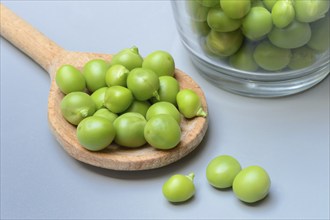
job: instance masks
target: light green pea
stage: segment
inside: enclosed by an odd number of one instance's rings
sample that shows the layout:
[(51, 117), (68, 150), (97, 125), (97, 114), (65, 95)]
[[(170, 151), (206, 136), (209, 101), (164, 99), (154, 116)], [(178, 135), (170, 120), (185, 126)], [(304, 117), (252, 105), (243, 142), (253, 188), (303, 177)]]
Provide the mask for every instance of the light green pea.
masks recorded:
[(329, 10), (330, 5), (330, 1), (328, 0), (295, 0), (294, 5), (296, 15), (296, 19), (301, 22), (313, 22), (325, 16), (325, 15)]
[(293, 21), (290, 25), (284, 28), (280, 28), (274, 27), (270, 33), (268, 34), (268, 38), (272, 44), (273, 44), (278, 47), (283, 48), (289, 49), (293, 48), (297, 48), (307, 44), (310, 39), (312, 34), (310, 26), (308, 23), (304, 23), (297, 21)]
[(78, 125), (83, 119), (92, 115), (93, 115), (96, 110), (96, 106), (94, 102), (91, 97), (87, 94), (83, 92), (72, 92), (68, 94), (62, 99), (60, 109), (61, 107), (61, 112), (64, 118), (69, 122), (74, 125)]
[(210, 28), (216, 31), (223, 32), (228, 32), (233, 31), (239, 28), (240, 27), (242, 22), (241, 19), (233, 19), (227, 16), (221, 8), (212, 8), (211, 10), (210, 8), (207, 18), (207, 22)]
[(231, 55), (238, 51), (242, 44), (244, 39), (242, 33), (240, 29), (230, 32), (217, 32), (213, 30), (212, 29), (206, 38), (206, 51), (211, 53), (220, 57), (226, 57)]
[(105, 93), (104, 106), (114, 113), (121, 113), (125, 111), (131, 104), (133, 100), (133, 96), (131, 91), (125, 87), (119, 86), (112, 86), (107, 89)]
[(272, 9), (271, 13), (273, 22), (275, 26), (279, 28), (283, 28), (289, 25), (295, 18), (295, 11), (291, 1), (289, 0), (280, 0), (276, 2)]
[(273, 71), (275, 71), (280, 70), (284, 68), (289, 64), (292, 54), (291, 55), (291, 50), (277, 47), (267, 41), (263, 41), (257, 45), (254, 51), (253, 57), (257, 64), (262, 68), (266, 70)]
[(106, 83), (108, 87), (117, 85), (126, 87), (126, 82), (129, 71), (126, 67), (120, 64), (115, 64), (109, 68), (106, 73), (105, 78)]
[(196, 92), (190, 89), (181, 89), (177, 95), (177, 103), (179, 111), (183, 114), (184, 117), (188, 118), (192, 118), (196, 116), (206, 117), (207, 113), (203, 110), (201, 101), (200, 97), (196, 94)]
[(115, 64), (120, 64), (127, 68), (129, 71), (135, 68), (141, 67), (142, 65), (143, 59), (139, 52), (138, 48), (136, 46), (132, 46), (134, 47), (124, 49), (120, 51), (113, 56), (111, 60), (111, 66)]
[(162, 188), (162, 192), (165, 198), (170, 202), (176, 203), (179, 202), (184, 202), (188, 200), (195, 195), (195, 187), (193, 181), (195, 174), (193, 173), (188, 174), (190, 175), (184, 176), (186, 175), (177, 174), (172, 176), (164, 183)]

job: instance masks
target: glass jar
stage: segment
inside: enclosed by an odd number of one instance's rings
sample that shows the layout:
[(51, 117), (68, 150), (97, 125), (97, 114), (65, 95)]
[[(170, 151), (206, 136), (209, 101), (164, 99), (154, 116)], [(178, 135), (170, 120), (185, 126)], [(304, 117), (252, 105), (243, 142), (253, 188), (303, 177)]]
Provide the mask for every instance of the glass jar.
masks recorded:
[(179, 1), (171, 1), (177, 28), (183, 43), (191, 56), (192, 61), (201, 74), (212, 83), (225, 90), (242, 95), (256, 97), (277, 97), (289, 95), (304, 91), (322, 81), (329, 73), (329, 1), (318, 0), (181, 0)]

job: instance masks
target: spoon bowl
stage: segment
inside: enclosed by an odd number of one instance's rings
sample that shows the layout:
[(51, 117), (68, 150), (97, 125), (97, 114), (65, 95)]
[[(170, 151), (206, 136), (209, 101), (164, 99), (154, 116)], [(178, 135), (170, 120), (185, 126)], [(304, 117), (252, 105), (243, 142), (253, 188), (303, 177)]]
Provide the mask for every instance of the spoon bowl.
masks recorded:
[[(192, 119), (183, 119), (180, 125), (182, 132), (180, 143), (173, 149), (164, 151), (156, 149), (147, 144), (139, 148), (130, 149), (119, 146), (113, 143), (104, 150), (97, 152), (91, 152), (82, 147), (78, 141), (76, 134), (76, 127), (67, 122), (62, 115), (60, 109), (60, 104), (64, 95), (59, 89), (54, 79), (57, 69), (64, 64), (70, 64), (81, 69), (85, 63), (93, 59), (103, 59), (107, 61), (111, 61), (112, 55), (108, 54), (89, 53), (68, 51), (62, 48), (15, 14), (1, 3), (1, 36), (7, 40), (31, 58), (49, 73), (51, 84), (48, 99), (48, 119), (50, 128), (53, 134), (66, 152), (74, 158), (82, 162), (98, 167), (116, 170), (128, 170), (126, 171), (152, 169), (168, 165), (182, 158), (194, 150), (201, 142), (206, 132), (208, 125), (208, 117), (196, 117)], [(197, 83), (189, 76), (180, 70), (176, 68), (174, 76), (178, 81), (181, 88), (188, 88), (194, 90), (201, 98), (203, 110), (207, 113), (207, 105), (204, 93)]]

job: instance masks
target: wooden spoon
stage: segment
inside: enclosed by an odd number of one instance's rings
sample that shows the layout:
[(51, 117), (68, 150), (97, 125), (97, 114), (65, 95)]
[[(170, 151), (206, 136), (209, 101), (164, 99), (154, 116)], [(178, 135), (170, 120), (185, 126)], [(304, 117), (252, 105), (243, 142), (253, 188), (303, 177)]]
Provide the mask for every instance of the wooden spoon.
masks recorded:
[[(131, 149), (125, 148), (112, 144), (104, 150), (99, 152), (92, 152), (85, 149), (79, 144), (76, 135), (76, 127), (68, 123), (62, 116), (60, 110), (60, 103), (63, 96), (56, 84), (54, 79), (57, 69), (64, 64), (70, 64), (80, 68), (89, 60), (99, 58), (110, 61), (112, 56), (107, 54), (86, 53), (69, 51), (65, 50), (49, 39), (0, 3), (1, 7), (1, 36), (5, 38), (23, 52), (30, 57), (50, 74), (51, 84), (48, 102), (48, 118), (50, 127), (57, 140), (63, 147), (68, 154), (78, 160), (91, 165), (104, 168), (116, 170), (143, 170), (161, 167), (172, 163), (182, 158), (195, 149), (201, 142), (206, 132), (208, 125), (208, 118), (198, 117), (188, 120), (184, 118), (181, 124), (182, 132), (181, 140), (178, 146), (173, 149), (165, 151), (157, 150), (148, 145), (135, 149)], [(175, 77), (179, 82), (181, 88), (189, 88), (194, 90), (201, 98), (204, 111), (207, 112), (207, 106), (205, 97), (203, 92), (196, 82), (190, 77), (178, 69), (175, 69)]]

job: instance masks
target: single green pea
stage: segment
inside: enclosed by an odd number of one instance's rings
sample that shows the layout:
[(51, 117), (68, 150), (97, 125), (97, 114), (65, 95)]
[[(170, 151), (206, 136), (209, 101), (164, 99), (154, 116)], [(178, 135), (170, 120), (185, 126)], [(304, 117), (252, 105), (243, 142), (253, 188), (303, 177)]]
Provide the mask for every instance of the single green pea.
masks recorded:
[(234, 19), (239, 19), (244, 17), (250, 11), (251, 5), (251, 1), (249, 0), (220, 0), (220, 3), (221, 7), (227, 16)]
[(137, 113), (129, 112), (130, 113), (125, 113), (119, 116), (113, 123), (116, 133), (115, 139), (115, 143), (125, 147), (135, 148), (144, 145), (146, 142), (144, 135), (144, 128), (146, 124), (146, 120), (141, 114)]
[(213, 30), (212, 29), (206, 38), (206, 49), (213, 54), (222, 57), (226, 57), (232, 55), (236, 52), (238, 51), (242, 44), (244, 39), (242, 33), (240, 29), (230, 32), (217, 32)]
[(118, 115), (112, 112), (106, 108), (102, 108), (98, 110), (93, 114), (93, 116), (97, 116), (102, 117), (108, 120), (112, 123), (114, 122), (114, 121), (118, 116)]
[(180, 125), (181, 119), (181, 114), (177, 108), (171, 103), (162, 101), (163, 102), (158, 102), (152, 105), (151, 105), (146, 114), (146, 119), (148, 120), (152, 118), (154, 116), (160, 114), (167, 114), (171, 115)]
[(253, 41), (258, 40), (265, 36), (272, 30), (273, 24), (271, 13), (266, 9), (263, 7), (253, 7), (249, 12), (242, 22), (242, 31), (244, 35), (245, 36), (249, 39)]
[(206, 117), (208, 115), (207, 114), (203, 109), (200, 97), (198, 96), (196, 92), (190, 89), (181, 89), (177, 95), (177, 102), (179, 111), (183, 114), (184, 117), (188, 118), (192, 118), (196, 116)]
[(111, 144), (114, 139), (115, 135), (115, 130), (111, 122), (108, 120), (102, 117), (96, 116), (92, 116), (82, 120), (79, 124), (76, 131), (78, 140), (81, 145), (85, 148), (91, 151), (99, 151), (104, 149)]
[(257, 71), (258, 69), (258, 65), (255, 61), (253, 57), (253, 55), (255, 47), (253, 44), (249, 43), (246, 43), (242, 45), (242, 46), (239, 50), (239, 51), (232, 55), (229, 60), (230, 64), (234, 67), (241, 70), (252, 71)]
[(166, 114), (158, 114), (149, 119), (146, 124), (144, 130), (144, 136), (147, 142), (153, 147), (157, 149), (163, 150), (167, 150), (171, 149), (175, 147), (179, 144), (181, 137), (181, 130), (180, 126), (176, 120), (170, 115)]
[(301, 22), (305, 22), (310, 23), (308, 22), (313, 22), (325, 16), (325, 15), (329, 10), (330, 5), (330, 1), (328, 0), (295, 0), (294, 3), (294, 7), (296, 15), (296, 19)]
[(113, 56), (111, 60), (111, 66), (117, 64), (123, 65), (125, 67), (130, 71), (135, 68), (141, 67), (142, 65), (143, 59), (139, 52), (138, 48), (134, 46), (133, 47), (124, 49), (120, 51)]
[(214, 158), (210, 161), (206, 169), (206, 177), (210, 185), (214, 186), (216, 188), (226, 188), (231, 187), (236, 176), (241, 170), (241, 166), (239, 162), (233, 157), (228, 155), (222, 155)]
[(89, 116), (93, 115), (96, 110), (96, 106), (94, 102), (91, 97), (87, 94), (83, 92), (71, 92), (64, 97), (61, 102), (60, 109), (61, 107), (61, 112), (64, 118), (69, 122), (74, 125), (78, 125), (83, 119)]
[(96, 108), (97, 110), (103, 107), (104, 107), (104, 101), (105, 93), (108, 88), (109, 87), (103, 87), (101, 88), (100, 88), (95, 91), (91, 94), (91, 98), (92, 98), (96, 105)]
[(106, 86), (105, 79), (106, 72), (109, 67), (109, 65), (105, 60), (97, 59), (93, 59), (86, 63), (83, 68), (83, 74), (86, 80), (87, 87), (90, 92), (94, 92), (98, 89)]
[(270, 178), (268, 174), (262, 167), (258, 166), (250, 166), (241, 170), (237, 175), (234, 180), (233, 185), (233, 191), (238, 199), (245, 202), (249, 203), (253, 203), (261, 200), (267, 196), (269, 192), (270, 188), (271, 182)]
[(164, 101), (172, 103), (174, 105), (176, 105), (176, 96), (180, 89), (180, 87), (179, 83), (174, 77), (166, 76), (162, 76), (160, 77), (159, 78), (159, 83), (160, 83), (158, 91), (159, 96), (159, 100), (155, 99), (157, 98), (153, 98), (150, 100), (154, 103), (158, 101)]
[(162, 192), (165, 198), (170, 202), (176, 203), (180, 202), (184, 202), (188, 200), (194, 196), (196, 190), (193, 181), (195, 174), (193, 173), (188, 174), (190, 175), (184, 176), (186, 175), (177, 174), (172, 176), (163, 184), (162, 188)]
[(129, 74), (127, 80), (127, 88), (131, 90), (135, 98), (140, 101), (145, 101), (153, 97), (155, 97), (159, 100), (159, 95), (157, 91), (159, 88), (159, 79), (158, 75), (151, 70), (150, 69), (142, 68), (134, 68)]
[(302, 47), (295, 49), (292, 50), (292, 57), (289, 64), (288, 65), (289, 68), (293, 70), (300, 69), (307, 67), (313, 64), (316, 60), (316, 52), (308, 47), (304, 46), (305, 47)]
[(307, 44), (309, 47), (320, 52), (324, 52), (328, 50), (329, 50), (330, 44), (330, 14), (327, 15), (327, 16), (311, 24), (312, 35), (311, 38)]
[(289, 49), (296, 48), (303, 46), (308, 43), (308, 42), (311, 38), (312, 32), (309, 24), (296, 21), (292, 21), (291, 24), (284, 28), (280, 28), (274, 27), (270, 33), (268, 34), (268, 38), (272, 44), (273, 44), (278, 47), (283, 48)]
[(118, 64), (114, 64), (107, 70), (105, 78), (106, 83), (108, 87), (117, 85), (126, 87), (127, 76), (128, 76), (129, 71), (125, 66)]
[(138, 113), (144, 116), (145, 118), (146, 116), (146, 114), (148, 110), (151, 105), (148, 101), (145, 101), (133, 100), (132, 104), (127, 108), (125, 112), (133, 112)]
[(233, 19), (227, 16), (221, 8), (213, 8), (209, 10), (207, 18), (207, 22), (210, 28), (216, 31), (221, 32), (230, 32), (236, 30), (241, 26), (242, 20), (240, 19)]
[(145, 68), (150, 69), (154, 72), (159, 76), (173, 76), (174, 74), (175, 67), (175, 63), (173, 58), (171, 54), (165, 51), (159, 50), (157, 50), (147, 55), (144, 59), (142, 64), (142, 68)]
[(280, 70), (284, 68), (289, 64), (292, 54), (290, 49), (286, 49), (277, 47), (267, 41), (263, 41), (257, 45), (254, 51), (253, 57), (257, 64), (262, 68), (266, 70), (273, 71), (275, 71)]
[(61, 91), (65, 94), (67, 94), (71, 92), (81, 91), (82, 93), (86, 88), (86, 84), (84, 76), (81, 73), (78, 69), (71, 65), (63, 65), (57, 70), (56, 74), (55, 79), (57, 85)]
[(105, 93), (104, 104), (104, 106), (114, 113), (121, 113), (125, 111), (131, 104), (133, 101), (133, 96), (131, 91), (125, 87), (119, 86), (112, 86), (107, 89)]
[(283, 28), (289, 25), (295, 18), (295, 11), (292, 2), (288, 0), (278, 0), (274, 5), (271, 12), (273, 22), (275, 26), (279, 28)]

